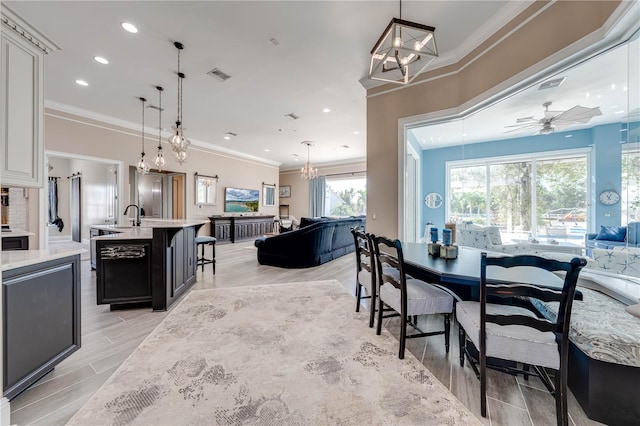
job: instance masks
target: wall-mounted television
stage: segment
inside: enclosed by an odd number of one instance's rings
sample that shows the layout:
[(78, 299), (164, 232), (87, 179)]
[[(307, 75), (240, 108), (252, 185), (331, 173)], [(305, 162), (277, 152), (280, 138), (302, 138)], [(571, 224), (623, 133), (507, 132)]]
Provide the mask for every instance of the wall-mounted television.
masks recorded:
[(257, 212), (259, 207), (259, 190), (245, 189), (229, 187), (225, 187), (225, 204), (224, 211), (227, 212), (239, 213), (246, 212)]

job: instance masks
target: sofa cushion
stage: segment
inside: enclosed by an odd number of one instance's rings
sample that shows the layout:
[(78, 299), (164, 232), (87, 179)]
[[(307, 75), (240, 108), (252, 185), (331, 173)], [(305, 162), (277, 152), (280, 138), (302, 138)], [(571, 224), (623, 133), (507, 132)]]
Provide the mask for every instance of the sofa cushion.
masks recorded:
[(494, 226), (489, 226), (485, 228), (487, 231), (487, 236), (488, 234), (490, 240), (493, 245), (500, 245), (504, 244), (502, 243), (500, 231), (498, 227)]
[(630, 246), (640, 246), (640, 222), (630, 222), (627, 227), (627, 235), (626, 239)]
[(318, 220), (311, 218), (312, 223), (302, 226), (303, 218), (300, 228), (295, 230), (270, 237), (257, 239), (254, 244), (258, 249), (257, 257), (259, 264), (291, 268), (301, 268), (310, 267), (322, 264), (354, 251), (355, 247), (353, 237), (350, 231), (353, 227), (359, 226), (364, 227), (366, 220), (353, 218), (331, 220), (327, 218)]
[(604, 240), (621, 242), (625, 241), (627, 229), (625, 226), (606, 226), (602, 225), (599, 232), (595, 239), (598, 240)]

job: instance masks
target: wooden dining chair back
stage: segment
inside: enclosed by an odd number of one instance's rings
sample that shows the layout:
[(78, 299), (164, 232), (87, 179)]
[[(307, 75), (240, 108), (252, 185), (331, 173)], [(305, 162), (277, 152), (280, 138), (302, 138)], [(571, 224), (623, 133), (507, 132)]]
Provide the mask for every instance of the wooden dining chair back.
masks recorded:
[(370, 299), (369, 308), (370, 313), (369, 326), (371, 329), (374, 325), (377, 296), (377, 289), (378, 285), (376, 277), (375, 257), (370, 238), (361, 227), (354, 227), (351, 231), (354, 237), (356, 260), (356, 312), (359, 312), (362, 299)]
[[(375, 252), (378, 281), (378, 312), (377, 334), (381, 334), (383, 314), (385, 305), (391, 308), (401, 319), (399, 358), (404, 359), (406, 339), (445, 334), (445, 348), (448, 353), (449, 345), (450, 315), (453, 309), (453, 297), (445, 289), (411, 277), (406, 274), (402, 246), (400, 241), (371, 235), (371, 239)], [(444, 330), (424, 332), (416, 324), (418, 315), (429, 315), (432, 314), (444, 314)], [(407, 336), (407, 325), (411, 325), (417, 332)]]
[[(569, 263), (531, 255), (491, 257), (482, 252), (481, 259), (479, 302), (461, 302), (456, 306), (457, 317), (460, 327), (460, 363), (464, 365), (464, 357), (473, 359), (466, 345), (469, 338), (478, 350), (479, 371), (471, 363), (480, 379), (481, 391), (481, 414), (486, 417), (486, 382), (487, 358), (496, 358), (522, 364), (523, 368), (507, 364), (497, 368), (509, 374), (537, 375), (556, 399), (557, 424), (568, 425), (567, 402), (567, 371), (569, 347), (568, 339), (571, 313), (579, 272), (586, 264), (586, 259), (574, 258)], [(560, 303), (555, 321), (550, 321), (538, 314), (529, 299)], [(545, 277), (556, 280), (562, 279), (562, 288), (554, 289), (535, 284)], [(551, 382), (545, 368), (555, 370), (555, 385)], [(491, 279), (487, 278), (487, 270), (492, 267)]]

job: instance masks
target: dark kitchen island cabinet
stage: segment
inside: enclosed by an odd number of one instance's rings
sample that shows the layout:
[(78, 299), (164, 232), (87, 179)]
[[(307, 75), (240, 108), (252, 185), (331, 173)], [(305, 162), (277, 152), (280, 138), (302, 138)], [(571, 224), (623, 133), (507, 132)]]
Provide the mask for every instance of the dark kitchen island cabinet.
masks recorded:
[(80, 272), (80, 250), (57, 251), (53, 250), (4, 251), (2, 255), (3, 327), (3, 395), (10, 400), (48, 373), (58, 364), (79, 349), (81, 345)]
[(145, 220), (142, 227), (120, 227), (109, 225), (92, 227), (111, 232), (91, 239), (95, 243), (96, 261), (97, 304), (110, 304), (112, 310), (144, 305), (151, 306), (154, 311), (163, 311), (167, 309), (196, 282), (196, 248), (195, 239), (198, 229), (206, 222), (202, 221), (174, 220)]

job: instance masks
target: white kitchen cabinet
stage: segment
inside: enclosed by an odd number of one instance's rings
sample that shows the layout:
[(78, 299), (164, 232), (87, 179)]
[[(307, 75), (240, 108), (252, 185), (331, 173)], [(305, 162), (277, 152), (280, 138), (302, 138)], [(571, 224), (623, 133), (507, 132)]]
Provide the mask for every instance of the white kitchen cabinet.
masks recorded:
[(59, 48), (49, 40), (3, 5), (1, 12), (1, 21), (0, 95), (0, 179), (3, 186), (43, 187), (44, 136), (43, 132), (44, 118), (44, 55)]

